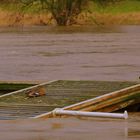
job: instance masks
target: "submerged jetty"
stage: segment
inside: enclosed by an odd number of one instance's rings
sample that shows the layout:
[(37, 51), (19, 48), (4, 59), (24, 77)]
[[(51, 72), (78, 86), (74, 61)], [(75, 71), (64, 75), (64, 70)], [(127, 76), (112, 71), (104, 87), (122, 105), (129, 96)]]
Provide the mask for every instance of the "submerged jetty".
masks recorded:
[[(140, 84), (133, 82), (123, 82), (109, 81), (111, 82), (105, 81), (76, 81), (56, 80), (58, 81), (53, 81), (33, 86), (23, 89), (9, 93), (1, 95), (0, 98), (0, 119), (23, 119), (32, 117), (33, 118), (46, 118), (55, 117), (52, 111), (56, 108), (62, 108), (63, 110), (86, 111), (108, 112), (112, 112), (120, 110), (124, 108), (133, 106), (136, 111), (140, 109), (139, 107), (140, 99)], [(31, 93), (36, 96), (28, 96)]]

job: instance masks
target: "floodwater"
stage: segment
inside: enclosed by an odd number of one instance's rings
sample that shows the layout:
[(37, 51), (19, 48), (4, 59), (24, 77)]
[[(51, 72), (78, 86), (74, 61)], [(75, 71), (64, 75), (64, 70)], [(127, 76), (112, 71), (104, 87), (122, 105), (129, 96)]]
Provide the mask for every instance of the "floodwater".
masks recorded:
[(81, 80), (108, 80), (133, 81), (137, 81), (140, 74), (140, 26), (131, 26), (109, 27), (92, 27), (86, 26), (78, 27), (58, 27), (34, 26), (32, 27), (7, 27), (9, 28), (0, 27), (0, 81), (37, 81), (41, 82), (45, 81), (58, 79)]
[(114, 119), (89, 118), (59, 118), (44, 120), (25, 120), (5, 121), (0, 121), (0, 140), (136, 140), (140, 139), (140, 113), (134, 113), (129, 115), (130, 116), (128, 120)]
[[(7, 27), (9, 28), (0, 27), (0, 81), (38, 81), (40, 82), (57, 79), (74, 80), (103, 80), (110, 81), (108, 80), (133, 81), (138, 81), (140, 74), (140, 26), (131, 26), (109, 27), (84, 27), (86, 26), (78, 27), (42, 27), (39, 26), (35, 27)], [(4, 121), (0, 120), (0, 140), (53, 140), (51, 139), (60, 140), (86, 140), (110, 140), (108, 139), (117, 140), (136, 140), (140, 139), (140, 113), (133, 113), (128, 120), (99, 119), (83, 118), (59, 118), (44, 120), (8, 120)]]

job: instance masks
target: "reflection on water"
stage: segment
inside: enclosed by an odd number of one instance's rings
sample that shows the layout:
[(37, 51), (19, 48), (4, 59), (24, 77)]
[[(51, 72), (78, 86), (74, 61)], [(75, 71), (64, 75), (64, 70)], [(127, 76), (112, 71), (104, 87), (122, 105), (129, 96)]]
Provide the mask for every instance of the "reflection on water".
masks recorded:
[(130, 129), (128, 133), (129, 138), (130, 137), (134, 137), (138, 136), (140, 139), (140, 129)]
[(25, 120), (5, 121), (0, 121), (0, 139), (5, 140), (54, 140), (52, 139), (59, 140), (72, 140), (70, 139), (79, 140), (84, 140), (86, 139), (91, 140), (95, 139), (102, 140), (106, 140), (110, 139), (117, 140), (136, 140), (140, 138), (140, 122), (139, 113), (133, 114), (132, 116), (130, 113), (130, 117), (127, 121), (123, 120), (118, 119), (118, 120), (114, 119), (88, 118), (59, 118), (44, 120)]
[(110, 27), (91, 27), (87, 26), (67, 27), (48, 27), (44, 26), (42, 27), (39, 26), (35, 27), (18, 27), (0, 28), (0, 74), (1, 80), (8, 81), (43, 81), (57, 79), (64, 79), (99, 80), (130, 80), (137, 81), (140, 73), (140, 63), (139, 59), (140, 53), (140, 46), (139, 48), (140, 41), (139, 37), (140, 35), (140, 26), (132, 26)]

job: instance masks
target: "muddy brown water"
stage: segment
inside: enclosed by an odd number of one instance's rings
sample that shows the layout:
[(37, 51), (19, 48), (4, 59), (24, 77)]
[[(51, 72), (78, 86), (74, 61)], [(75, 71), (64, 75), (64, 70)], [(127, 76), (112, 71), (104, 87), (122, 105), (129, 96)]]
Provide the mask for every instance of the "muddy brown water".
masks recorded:
[(124, 80), (137, 81), (140, 74), (140, 26), (131, 26), (109, 27), (92, 27), (88, 26), (76, 27), (43, 27), (37, 26), (35, 27), (18, 27), (0, 28), (0, 81), (44, 81), (57, 79), (82, 80)]
[(0, 121), (0, 139), (3, 140), (72, 140), (70, 139), (77, 140), (94, 140), (92, 139), (99, 140), (138, 140), (140, 137), (140, 113), (133, 113), (135, 114), (130, 114), (130, 116), (128, 120), (105, 119), (97, 118), (59, 118), (44, 120), (26, 120), (6, 121)]
[[(57, 79), (82, 80), (88, 80), (133, 81), (138, 81), (138, 77), (140, 76), (140, 26), (103, 27), (69, 27), (65, 28), (61, 27), (41, 27), (18, 27), (0, 28), (0, 81), (45, 81)], [(117, 140), (135, 140), (140, 139), (140, 113), (133, 113), (128, 120), (119, 120), (92, 118), (71, 118), (59, 119), (59, 118), (44, 120), (6, 120), (0, 121), (0, 140), (53, 140), (51, 139), (60, 140), (69, 140), (73, 139), (78, 140), (84, 139), (91, 140), (95, 139), (100, 140), (106, 140), (110, 139)]]

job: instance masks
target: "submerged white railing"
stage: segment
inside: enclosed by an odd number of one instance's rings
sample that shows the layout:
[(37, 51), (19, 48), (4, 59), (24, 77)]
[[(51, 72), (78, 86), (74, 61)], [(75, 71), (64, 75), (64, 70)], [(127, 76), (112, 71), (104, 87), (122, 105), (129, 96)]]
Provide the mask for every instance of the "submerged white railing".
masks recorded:
[(78, 111), (68, 110), (64, 110), (60, 108), (57, 108), (53, 110), (53, 115), (68, 115), (75, 116), (90, 117), (99, 117), (114, 118), (127, 119), (128, 118), (128, 114), (126, 110), (124, 113), (112, 113), (98, 112), (92, 112)]

